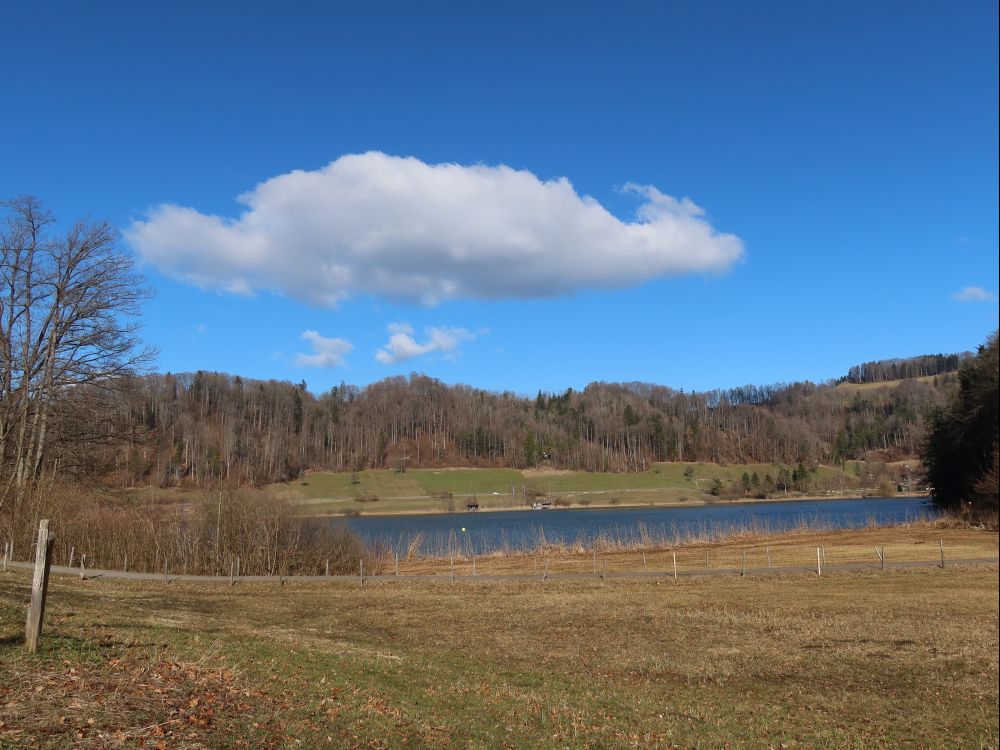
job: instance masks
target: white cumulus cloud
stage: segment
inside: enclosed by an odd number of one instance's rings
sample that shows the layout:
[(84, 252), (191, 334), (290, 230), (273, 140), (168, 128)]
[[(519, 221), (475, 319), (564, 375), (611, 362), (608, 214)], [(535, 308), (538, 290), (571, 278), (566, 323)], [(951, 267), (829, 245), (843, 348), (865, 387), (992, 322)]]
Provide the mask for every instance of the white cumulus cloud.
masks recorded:
[(743, 243), (738, 237), (715, 230), (695, 203), (666, 195), (653, 186), (629, 184), (624, 188), (641, 200), (633, 220), (619, 220), (592, 197), (578, 194), (567, 178), (543, 180), (531, 172), (503, 166), (429, 164), (417, 159), (370, 152), (340, 157), (320, 170), (291, 172), (271, 178), (238, 198), (245, 208), (236, 219), (206, 214), (190, 207), (162, 203), (126, 229), (125, 236), (141, 257), (163, 272), (199, 286), (239, 293), (268, 290), (313, 304), (333, 306), (354, 293), (428, 304), (459, 298), (484, 299), (551, 297), (584, 288), (623, 288), (667, 275), (724, 271), (743, 256)]
[(416, 357), (434, 353), (442, 354), (446, 356), (454, 356), (461, 343), (472, 340), (486, 331), (471, 332), (463, 328), (447, 327), (426, 327), (424, 342), (418, 342), (414, 337), (414, 329), (407, 323), (393, 323), (388, 326), (389, 340), (375, 355), (375, 359), (382, 364), (392, 364), (408, 360)]
[(964, 288), (952, 295), (954, 299), (963, 302), (989, 302), (995, 299), (994, 295), (981, 287), (974, 286)]
[(345, 355), (349, 353), (354, 347), (349, 341), (341, 338), (331, 338), (325, 337), (313, 330), (308, 330), (302, 333), (301, 338), (311, 343), (313, 350), (312, 354), (297, 353), (295, 362), (299, 366), (309, 367), (330, 368), (341, 367), (346, 365)]

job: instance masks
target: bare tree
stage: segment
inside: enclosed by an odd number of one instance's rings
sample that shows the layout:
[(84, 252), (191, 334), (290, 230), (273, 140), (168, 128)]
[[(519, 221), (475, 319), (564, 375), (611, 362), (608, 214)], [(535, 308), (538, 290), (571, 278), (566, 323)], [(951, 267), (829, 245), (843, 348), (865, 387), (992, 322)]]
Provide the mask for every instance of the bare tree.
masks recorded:
[(62, 236), (54, 235), (55, 219), (36, 197), (22, 196), (0, 204), (7, 209), (6, 224), (0, 228), (0, 463), (3, 467), (4, 485), (0, 489), (0, 504), (40, 475), (47, 450), (53, 441), (52, 415), (61, 400), (83, 393), (87, 389), (114, 390), (123, 376), (147, 368), (156, 353), (142, 346), (136, 334), (141, 303), (150, 296), (129, 255), (118, 247), (118, 232), (106, 221), (77, 220)]

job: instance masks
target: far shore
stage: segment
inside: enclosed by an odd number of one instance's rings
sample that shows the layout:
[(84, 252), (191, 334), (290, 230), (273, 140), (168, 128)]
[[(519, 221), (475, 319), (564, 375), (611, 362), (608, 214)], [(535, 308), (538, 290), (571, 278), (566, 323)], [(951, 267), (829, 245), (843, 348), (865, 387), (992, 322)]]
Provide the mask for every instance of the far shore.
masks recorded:
[[(574, 504), (563, 506), (554, 505), (542, 512), (561, 511), (575, 511), (601, 509), (690, 507), (776, 503), (803, 501), (845, 500), (869, 499), (873, 500), (930, 497), (930, 493), (921, 491), (904, 493), (888, 496), (873, 496), (857, 491), (826, 494), (791, 494), (762, 498), (705, 499), (699, 498), (683, 501), (641, 502), (593, 502), (587, 505)], [(481, 508), (477, 511), (426, 508), (412, 511), (407, 510), (389, 511), (351, 509), (347, 512), (302, 513), (307, 517), (318, 518), (341, 518), (385, 516), (464, 515), (472, 513), (489, 513), (533, 510), (529, 505)], [(301, 507), (324, 503), (347, 498), (315, 498), (295, 503)], [(425, 500), (425, 497), (415, 497), (402, 499)], [(368, 507), (376, 503), (365, 503)]]

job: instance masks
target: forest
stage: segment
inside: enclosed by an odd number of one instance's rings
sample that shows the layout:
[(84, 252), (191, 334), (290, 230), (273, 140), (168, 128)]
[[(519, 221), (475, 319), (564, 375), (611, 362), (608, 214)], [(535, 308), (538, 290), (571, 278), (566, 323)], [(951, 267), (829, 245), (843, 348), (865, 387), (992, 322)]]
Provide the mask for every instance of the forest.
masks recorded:
[(698, 461), (728, 463), (831, 464), (875, 455), (885, 460), (919, 455), (925, 432), (925, 417), (944, 404), (957, 381), (953, 372), (861, 390), (806, 382), (695, 393), (647, 383), (594, 383), (581, 390), (538, 394), (533, 398), (444, 383), (421, 374), (390, 378), (362, 387), (342, 384), (317, 397), (302, 383), (249, 380), (221, 373), (134, 376), (124, 383), (97, 424), (106, 426), (106, 440), (90, 441), (86, 450), (74, 439), (53, 447), (51, 461), (121, 483), (173, 486), (256, 485), (295, 478), (308, 468), (347, 471), (377, 468), (472, 466), (527, 468), (537, 466), (591, 471), (640, 472), (656, 461)]

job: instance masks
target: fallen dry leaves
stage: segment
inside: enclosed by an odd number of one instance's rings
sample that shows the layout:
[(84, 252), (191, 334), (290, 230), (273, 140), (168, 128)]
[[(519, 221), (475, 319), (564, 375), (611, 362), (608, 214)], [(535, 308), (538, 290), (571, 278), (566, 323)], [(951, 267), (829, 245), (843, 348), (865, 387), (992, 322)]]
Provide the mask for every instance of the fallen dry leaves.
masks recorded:
[[(0, 746), (38, 747), (69, 746), (80, 748), (198, 748), (214, 746), (213, 737), (225, 733), (227, 744), (274, 748), (282, 730), (273, 716), (275, 706), (273, 698), (244, 684), (230, 670), (161, 660), (142, 650), (138, 653), (98, 661), (55, 664), (24, 660), (5, 670), (7, 676), (0, 688)], [(267, 707), (271, 717), (259, 715), (261, 706)], [(245, 720), (250, 714), (258, 714), (252, 724)], [(248, 735), (244, 743), (239, 742), (238, 735)]]

